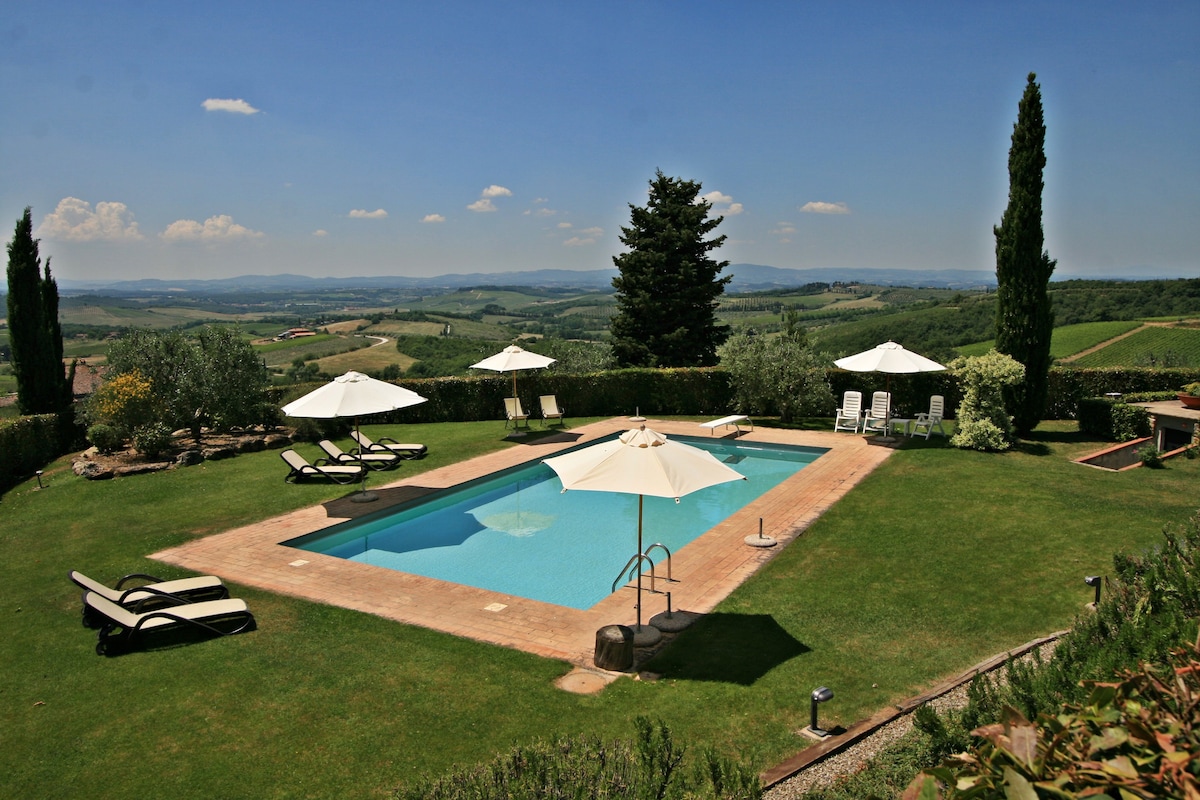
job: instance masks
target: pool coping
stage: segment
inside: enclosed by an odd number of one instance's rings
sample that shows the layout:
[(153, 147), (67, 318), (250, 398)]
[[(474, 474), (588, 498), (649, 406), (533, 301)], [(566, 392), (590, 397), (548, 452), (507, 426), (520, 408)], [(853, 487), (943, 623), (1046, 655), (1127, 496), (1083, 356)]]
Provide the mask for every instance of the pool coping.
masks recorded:
[[(635, 593), (620, 589), (587, 610), (579, 610), (286, 547), (282, 542), (495, 472), (556, 453), (634, 426), (627, 418), (616, 418), (575, 428), (374, 488), (378, 502), (352, 503), (350, 494), (318, 505), (206, 537), (152, 554), (150, 558), (257, 588), (375, 615), (591, 668), (597, 629), (609, 624), (635, 624)], [(890, 455), (892, 449), (855, 434), (760, 428), (721, 438), (826, 448), (827, 453), (673, 554), (672, 608), (697, 613), (709, 612)], [(704, 435), (696, 423), (652, 419), (644, 424), (668, 435)], [(665, 597), (643, 593), (643, 624), (665, 609)], [(776, 548), (748, 547), (744, 538), (758, 532), (761, 517), (764, 534), (778, 541)]]

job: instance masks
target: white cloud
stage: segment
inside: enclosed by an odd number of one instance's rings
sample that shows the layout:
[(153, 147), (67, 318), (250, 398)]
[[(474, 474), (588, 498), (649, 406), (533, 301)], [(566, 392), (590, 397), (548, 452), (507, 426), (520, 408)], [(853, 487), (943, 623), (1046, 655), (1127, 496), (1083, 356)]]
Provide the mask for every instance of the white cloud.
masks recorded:
[(576, 235), (571, 237), (563, 242), (563, 245), (569, 247), (577, 247), (595, 244), (597, 240), (604, 232), (603, 228), (599, 227), (592, 227), (579, 230)]
[(172, 223), (160, 234), (161, 238), (169, 242), (187, 242), (192, 241), (215, 242), (259, 239), (265, 235), (261, 232), (252, 230), (234, 222), (230, 215), (218, 215), (209, 218), (202, 223), (194, 220), (181, 219)]
[(724, 194), (718, 191), (712, 191), (701, 196), (698, 200), (707, 201), (716, 213), (726, 216), (735, 216), (744, 212), (744, 207), (742, 203), (735, 203), (730, 195)]
[(467, 206), (468, 210), (479, 213), (488, 213), (497, 211), (498, 209), (492, 201), (492, 198), (501, 197), (511, 197), (513, 193), (505, 187), (493, 184), (485, 188), (481, 192), (480, 199)]
[(533, 204), (536, 205), (543, 204), (548, 202), (548, 198), (542, 197), (538, 197), (533, 200)]
[(74, 197), (61, 199), (54, 211), (45, 217), (37, 231), (38, 235), (50, 238), (72, 241), (138, 241), (144, 238), (126, 205), (119, 202), (98, 202), (93, 210), (90, 203)]
[(560, 229), (564, 229), (564, 230), (573, 228), (573, 224), (569, 222), (564, 221), (557, 223), (556, 227)]
[(846, 203), (842, 202), (837, 202), (833, 203), (818, 201), (810, 201), (799, 207), (799, 211), (804, 213), (831, 214), (837, 215), (842, 214), (850, 214), (851, 212)]
[(315, 237), (324, 237), (328, 236), (328, 231), (321, 229), (317, 229), (311, 234)]
[(790, 235), (796, 233), (796, 228), (791, 223), (782, 222), (775, 228), (769, 232), (776, 235)]
[(210, 99), (205, 100), (201, 106), (207, 111), (215, 111), (251, 115), (260, 113), (260, 110), (254, 107), (242, 99)]
[(356, 219), (382, 219), (388, 216), (386, 210), (380, 208), (373, 211), (368, 211), (364, 209), (354, 209), (350, 211), (348, 217)]
[(534, 216), (541, 217), (549, 217), (557, 215), (558, 211), (548, 208), (539, 208), (532, 212)]
[(442, 214), (432, 213), (424, 216), (422, 220), (423, 223), (443, 223), (446, 219)]

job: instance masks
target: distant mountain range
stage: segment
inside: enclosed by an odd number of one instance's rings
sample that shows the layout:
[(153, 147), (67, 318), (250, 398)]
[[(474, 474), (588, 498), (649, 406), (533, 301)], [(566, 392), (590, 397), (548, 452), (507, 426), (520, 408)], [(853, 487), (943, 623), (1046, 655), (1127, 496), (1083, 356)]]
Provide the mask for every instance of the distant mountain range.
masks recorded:
[[(118, 281), (59, 281), (59, 290), (65, 294), (162, 294), (167, 293), (222, 294), (234, 292), (275, 292), (347, 289), (458, 289), (481, 285), (520, 286), (554, 288), (607, 289), (616, 273), (615, 269), (578, 271), (546, 269), (520, 272), (453, 274), (425, 278), (397, 276), (315, 278), (290, 274), (241, 276), (232, 278), (201, 280), (177, 280), (145, 279)], [(723, 272), (734, 277), (726, 291), (743, 292), (795, 287), (810, 283), (859, 282), (879, 285), (948, 288), (980, 288), (996, 286), (995, 272), (966, 270), (918, 270), (851, 268), (792, 269), (750, 264), (733, 264)]]

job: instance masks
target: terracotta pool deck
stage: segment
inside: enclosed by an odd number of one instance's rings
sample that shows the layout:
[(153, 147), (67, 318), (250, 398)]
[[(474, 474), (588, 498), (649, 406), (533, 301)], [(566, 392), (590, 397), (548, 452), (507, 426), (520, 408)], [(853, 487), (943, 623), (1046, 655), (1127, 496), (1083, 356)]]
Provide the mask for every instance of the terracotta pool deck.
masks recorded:
[[(402, 622), (591, 667), (597, 629), (608, 624), (635, 624), (635, 592), (621, 588), (588, 610), (578, 610), (395, 571), (283, 546), (281, 542), (509, 467), (550, 456), (562, 450), (633, 426), (626, 418), (617, 418), (566, 431), (372, 489), (380, 499), (371, 503), (352, 503), (351, 495), (152, 554), (151, 558), (261, 589), (374, 614)], [(740, 441), (827, 447), (830, 451), (673, 555), (672, 607), (676, 610), (707, 613), (891, 454), (891, 448), (868, 443), (869, 438), (850, 434), (760, 429), (737, 436)], [(669, 435), (707, 435), (696, 423), (651, 420), (644, 424)], [(666, 609), (663, 595), (643, 593), (643, 623)], [(761, 516), (764, 534), (780, 542), (771, 549), (745, 545), (746, 536), (757, 533)]]

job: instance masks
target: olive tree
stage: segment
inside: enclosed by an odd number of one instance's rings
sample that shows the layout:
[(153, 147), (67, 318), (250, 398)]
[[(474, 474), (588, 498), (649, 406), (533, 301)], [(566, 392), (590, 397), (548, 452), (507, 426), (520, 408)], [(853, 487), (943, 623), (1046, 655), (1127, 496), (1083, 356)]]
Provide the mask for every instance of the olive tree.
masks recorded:
[(161, 417), (153, 421), (174, 428), (187, 428), (198, 442), (203, 426), (227, 427), (261, 423), (265, 418), (265, 392), (268, 382), (266, 367), (250, 345), (234, 329), (216, 327), (203, 329), (196, 338), (190, 338), (178, 331), (163, 332), (137, 329), (128, 332), (110, 348), (108, 356), (110, 377), (134, 372), (150, 383)]
[(772, 337), (739, 333), (728, 340), (719, 350), (721, 365), (729, 372), (738, 412), (763, 415), (778, 413), (782, 422), (791, 422), (801, 416), (827, 413), (835, 402), (826, 372), (828, 365), (809, 348), (801, 337), (779, 336)]

